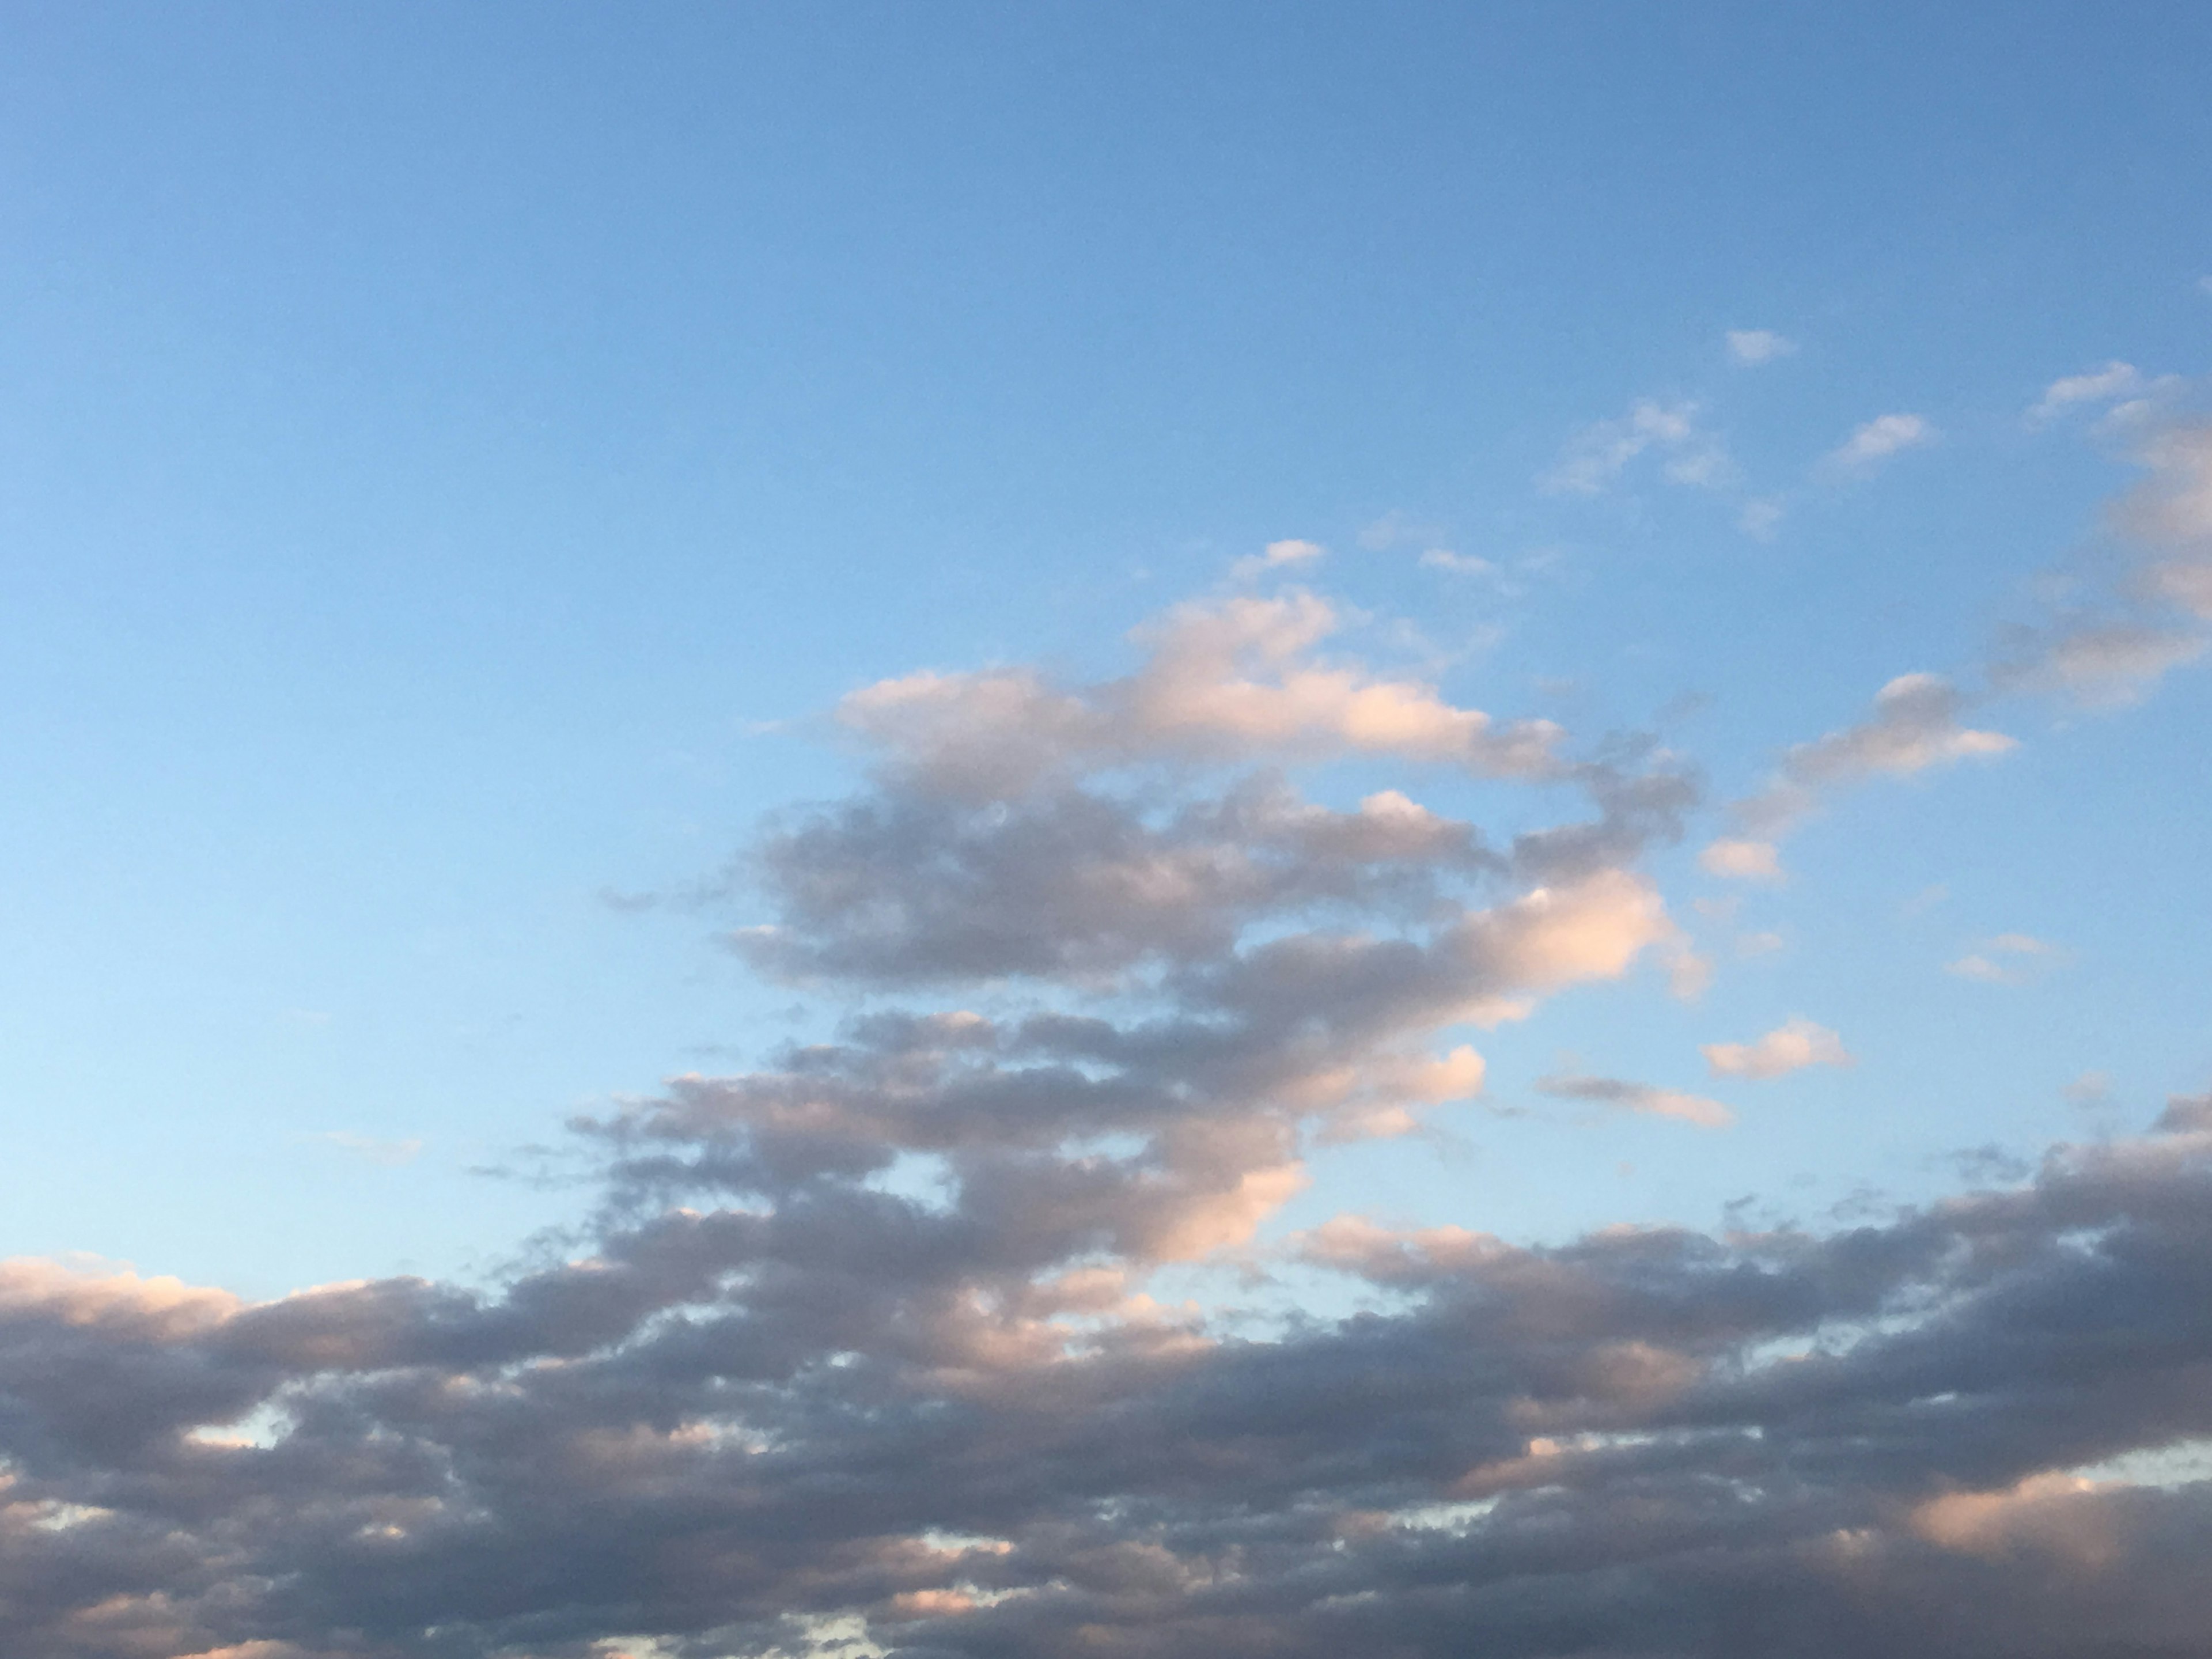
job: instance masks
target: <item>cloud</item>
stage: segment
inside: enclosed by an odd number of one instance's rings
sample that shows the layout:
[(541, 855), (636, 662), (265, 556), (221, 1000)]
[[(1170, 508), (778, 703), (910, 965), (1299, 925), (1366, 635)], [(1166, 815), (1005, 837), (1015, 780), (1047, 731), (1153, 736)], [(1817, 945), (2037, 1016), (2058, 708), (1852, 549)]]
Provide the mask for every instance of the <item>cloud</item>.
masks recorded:
[(2008, 690), (2056, 691), (2091, 709), (2124, 707), (2142, 700), (2166, 673), (2200, 657), (2212, 640), (2202, 631), (2142, 623), (2107, 621), (2063, 623), (2040, 633), (2022, 629), (2012, 635), (2010, 655), (1994, 667), (1993, 678)]
[(1794, 353), (1799, 349), (1796, 343), (1772, 331), (1765, 330), (1728, 331), (1725, 337), (1729, 355), (1735, 364), (1748, 367), (1763, 365)]
[(1676, 1118), (1706, 1128), (1725, 1127), (1735, 1121), (1734, 1114), (1720, 1103), (1683, 1092), (1600, 1076), (1570, 1074), (1543, 1077), (1535, 1083), (1538, 1091), (1551, 1097), (1594, 1102), (1639, 1114)]
[(1314, 563), (1326, 556), (1327, 550), (1318, 544), (1305, 540), (1288, 539), (1269, 543), (1260, 554), (1239, 559), (1231, 567), (1232, 579), (1247, 580), (1266, 572)]
[(1358, 545), (1368, 551), (1382, 551), (1407, 544), (1437, 543), (1449, 535), (1447, 528), (1437, 523), (1419, 519), (1401, 509), (1392, 509), (1362, 528), (1358, 536)]
[(1720, 838), (1710, 843), (1699, 853), (1698, 864), (1708, 873), (1732, 879), (1772, 882), (1784, 879), (1777, 848), (1771, 842), (1742, 838)]
[(2066, 960), (2067, 953), (2060, 947), (2021, 933), (2008, 933), (1987, 939), (1947, 965), (1946, 971), (1956, 976), (1991, 983), (2011, 985), (2026, 983)]
[(2139, 445), (2136, 457), (2146, 471), (2145, 477), (2116, 502), (2111, 514), (2116, 529), (2160, 555), (2144, 572), (2144, 585), (2151, 598), (2184, 611), (2201, 620), (2212, 621), (2212, 422), (2177, 421), (2151, 432)]
[[(1540, 1249), (1455, 1227), (1403, 1231), (1343, 1215), (1291, 1242), (1298, 1261), (1392, 1295), (1392, 1310), (1231, 1342), (1150, 1299), (1120, 1265), (1059, 1261), (1014, 1275), (993, 1266), (1000, 1223), (830, 1180), (762, 1206), (670, 1211), (605, 1223), (588, 1256), (477, 1291), (391, 1279), (256, 1303), (161, 1281), (0, 1267), (0, 1366), (9, 1462), (0, 1504), (9, 1578), (0, 1634), (19, 1653), (483, 1659), (506, 1653), (774, 1656), (846, 1650), (1027, 1659), (1073, 1651), (1455, 1655), (1639, 1656), (1723, 1651), (1753, 1608), (1761, 1644), (1818, 1659), (2197, 1651), (2207, 1631), (2196, 1570), (2212, 1545), (2212, 1492), (2174, 1457), (2212, 1432), (2203, 1278), (2212, 1264), (2212, 1115), (2189, 1109), (2147, 1137), (2053, 1150), (2029, 1179), (1836, 1232), (1612, 1228)], [(268, 1410), (265, 1433), (222, 1431)]]
[(1690, 402), (1666, 404), (1645, 398), (1636, 403), (1624, 418), (1595, 422), (1575, 434), (1554, 466), (1537, 481), (1549, 493), (1595, 495), (1613, 485), (1630, 463), (1648, 452), (1663, 458), (1662, 474), (1672, 483), (1709, 489), (1733, 482), (1735, 471), (1723, 440), (1698, 425), (1699, 405)]
[(1770, 496), (1754, 498), (1744, 503), (1738, 514), (1738, 525), (1744, 533), (1760, 542), (1772, 540), (1786, 514), (1786, 505), (1778, 498)]
[(1747, 1043), (1718, 1043), (1702, 1046), (1701, 1050), (1713, 1074), (1765, 1081), (1816, 1065), (1841, 1067), (1856, 1063), (1836, 1032), (1801, 1017), (1792, 1017), (1783, 1025)]
[(1925, 416), (1905, 412), (1881, 416), (1856, 428), (1844, 443), (1828, 455), (1824, 464), (1832, 471), (1863, 474), (1873, 471), (1895, 455), (1911, 449), (1931, 446), (1941, 435)]
[(2030, 423), (2044, 424), (2079, 404), (2107, 403), (2140, 394), (2148, 383), (2133, 365), (2115, 360), (2095, 370), (2054, 380), (2026, 414)]
[(1745, 839), (1717, 842), (1711, 872), (1757, 877), (1762, 856), (1755, 850), (1815, 809), (1824, 793), (1876, 775), (1904, 776), (1966, 760), (1992, 758), (2016, 749), (2017, 740), (2000, 732), (1967, 727), (1960, 721), (1966, 699), (1947, 679), (1929, 672), (1916, 672), (1893, 678), (1875, 694), (1870, 718), (1789, 750), (1775, 778), (1760, 793), (1735, 804), (1735, 815), (1751, 834)]
[(1455, 573), (1492, 576), (1498, 574), (1498, 568), (1492, 562), (1477, 556), (1460, 554), (1446, 549), (1437, 548), (1425, 550), (1419, 561), (1423, 567), (1444, 570)]
[(1246, 596), (1176, 608), (1136, 635), (1147, 659), (1133, 676), (1101, 684), (1063, 689), (1030, 667), (952, 674), (925, 672), (880, 682), (848, 696), (836, 711), (843, 726), (908, 775), (938, 791), (974, 798), (1004, 797), (1095, 765), (1327, 758), (1344, 755), (1397, 756), (1497, 776), (1556, 776), (1562, 769), (1552, 751), (1561, 732), (1547, 720), (1497, 723), (1486, 713), (1449, 705), (1427, 683), (1375, 676), (1357, 662), (1322, 662), (1314, 648), (1342, 625), (1335, 609), (1312, 593), (1298, 591), (1268, 598)]
[[(2176, 1097), (2151, 1134), (2051, 1149), (2029, 1176), (1836, 1229), (1613, 1226), (1537, 1248), (1460, 1227), (1399, 1231), (1357, 1215), (1271, 1240), (1318, 1146), (1406, 1133), (1487, 1083), (1476, 1031), (1543, 1017), (1549, 1000), (1692, 961), (1645, 860), (1698, 800), (1686, 764), (1650, 741), (1575, 760), (1554, 727), (1516, 736), (1426, 685), (1317, 654), (1337, 613), (1299, 593), (1176, 609), (1141, 633), (1127, 676), (1071, 684), (1024, 665), (879, 683), (840, 710), (874, 766), (851, 798), (777, 816), (728, 874), (722, 898), (761, 907), (737, 947), (768, 972), (811, 981), (838, 1019), (724, 1075), (688, 1074), (574, 1127), (602, 1201), (560, 1246), (473, 1285), (401, 1276), (325, 1285), (264, 1302), (134, 1272), (0, 1263), (0, 1651), (78, 1659), (605, 1659), (617, 1650), (672, 1659), (1025, 1659), (1096, 1653), (1615, 1659), (1756, 1650), (1829, 1659), (2200, 1651), (2212, 1501), (2203, 1482), (2117, 1475), (2212, 1435), (2212, 1098)], [(1801, 788), (1983, 752), (1941, 682), (1884, 695), (1871, 721), (1790, 752), (1784, 773)], [(1185, 1286), (1294, 1285), (1338, 1274), (1363, 1313), (1288, 1320), (1267, 1334)], [(1753, 1079), (1849, 1060), (1834, 1032), (1797, 1018), (1752, 1042), (1707, 1048), (1715, 1073)], [(1624, 1079), (1566, 1073), (1538, 1085), (1551, 1097), (1718, 1127), (1719, 1102)], [(1443, 811), (1428, 770), (1514, 793), (1501, 833)], [(1347, 759), (1373, 787), (1335, 795)]]

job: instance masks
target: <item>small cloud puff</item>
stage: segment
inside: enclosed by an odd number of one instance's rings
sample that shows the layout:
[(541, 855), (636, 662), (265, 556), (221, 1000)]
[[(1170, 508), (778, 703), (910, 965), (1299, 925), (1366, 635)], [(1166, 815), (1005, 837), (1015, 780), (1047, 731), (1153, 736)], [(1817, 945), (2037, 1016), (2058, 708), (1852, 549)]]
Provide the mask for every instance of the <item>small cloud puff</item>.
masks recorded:
[(1759, 366), (1795, 353), (1798, 349), (1797, 343), (1771, 331), (1754, 329), (1728, 331), (1725, 336), (1728, 351), (1732, 361), (1741, 366), (1750, 367)]
[(1924, 416), (1909, 412), (1881, 416), (1857, 427), (1840, 447), (1827, 456), (1825, 465), (1831, 471), (1861, 474), (1871, 471), (1893, 456), (1906, 450), (1927, 447), (1937, 441), (1940, 433)]
[(1795, 1015), (1783, 1025), (1748, 1043), (1722, 1043), (1705, 1045), (1700, 1048), (1713, 1074), (1765, 1081), (1813, 1066), (1847, 1066), (1856, 1063), (1834, 1030)]
[(1327, 549), (1318, 544), (1303, 539), (1283, 539), (1268, 544), (1261, 554), (1237, 560), (1231, 567), (1231, 576), (1237, 580), (1246, 580), (1272, 570), (1315, 562), (1325, 556)]

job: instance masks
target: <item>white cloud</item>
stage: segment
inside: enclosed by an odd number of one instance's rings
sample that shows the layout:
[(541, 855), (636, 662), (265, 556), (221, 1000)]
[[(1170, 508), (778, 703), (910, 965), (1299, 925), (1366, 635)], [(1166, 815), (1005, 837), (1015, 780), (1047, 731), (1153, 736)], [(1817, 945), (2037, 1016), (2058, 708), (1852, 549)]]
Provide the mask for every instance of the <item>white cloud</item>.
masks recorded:
[(2078, 404), (2110, 402), (2139, 393), (2146, 385), (2143, 376), (2133, 365), (2115, 360), (2097, 369), (2053, 381), (2026, 414), (2030, 422), (2041, 424)]
[(1630, 462), (1649, 452), (1665, 457), (1664, 474), (1670, 481), (1694, 487), (1714, 488), (1729, 482), (1735, 470), (1722, 439), (1698, 426), (1698, 404), (1690, 401), (1668, 404), (1645, 398), (1636, 403), (1626, 417), (1596, 422), (1574, 435), (1554, 467), (1538, 480), (1540, 487), (1550, 493), (1597, 495), (1611, 485)]
[(1855, 1062), (1835, 1031), (1801, 1017), (1792, 1017), (1784, 1024), (1748, 1043), (1722, 1043), (1705, 1045), (1700, 1049), (1714, 1074), (1756, 1080), (1770, 1079), (1813, 1066), (1848, 1066)]
[(1929, 422), (1918, 414), (1896, 413), (1879, 416), (1857, 427), (1845, 441), (1826, 458), (1826, 465), (1832, 471), (1855, 473), (1869, 472), (1892, 457), (1906, 450), (1933, 445), (1941, 435)]
[(1797, 343), (1769, 330), (1728, 331), (1725, 337), (1729, 356), (1735, 363), (1747, 367), (1761, 365), (1795, 353), (1798, 349)]
[(1707, 845), (1699, 854), (1698, 864), (1706, 872), (1731, 879), (1778, 882), (1784, 878), (1777, 848), (1771, 842), (1742, 838), (1721, 838)]
[(1300, 539), (1283, 539), (1268, 544), (1261, 554), (1237, 560), (1231, 567), (1232, 578), (1245, 580), (1267, 571), (1315, 562), (1325, 556), (1327, 550), (1319, 544)]

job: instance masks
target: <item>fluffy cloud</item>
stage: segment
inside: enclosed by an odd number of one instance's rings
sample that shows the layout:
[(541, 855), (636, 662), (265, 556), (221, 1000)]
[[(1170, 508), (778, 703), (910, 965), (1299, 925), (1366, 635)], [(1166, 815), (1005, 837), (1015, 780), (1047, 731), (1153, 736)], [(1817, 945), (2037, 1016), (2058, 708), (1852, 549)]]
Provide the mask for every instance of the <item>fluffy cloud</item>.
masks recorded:
[(1714, 1074), (1756, 1080), (1770, 1079), (1814, 1066), (1847, 1066), (1854, 1063), (1836, 1032), (1802, 1017), (1792, 1017), (1783, 1025), (1747, 1043), (1716, 1043), (1700, 1048)]
[(841, 722), (902, 770), (940, 791), (974, 797), (1014, 793), (1041, 781), (1102, 764), (1326, 758), (1347, 754), (1397, 756), (1502, 776), (1550, 775), (1560, 770), (1552, 751), (1560, 732), (1547, 720), (1497, 723), (1486, 713), (1449, 705), (1425, 683), (1376, 677), (1358, 664), (1322, 662), (1314, 648), (1340, 625), (1333, 606), (1308, 592), (1182, 606), (1139, 634), (1148, 658), (1135, 675), (1093, 687), (1060, 688), (1031, 668), (957, 674), (921, 673), (882, 682), (850, 695), (838, 709)]

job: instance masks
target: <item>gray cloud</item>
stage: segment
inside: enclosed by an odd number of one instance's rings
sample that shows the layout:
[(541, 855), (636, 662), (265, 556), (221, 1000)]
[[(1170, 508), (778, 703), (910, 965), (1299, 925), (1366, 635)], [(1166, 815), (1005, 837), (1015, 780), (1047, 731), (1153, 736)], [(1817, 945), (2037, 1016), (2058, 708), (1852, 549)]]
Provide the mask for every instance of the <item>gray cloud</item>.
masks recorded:
[[(2185, 1567), (2212, 1548), (2207, 1482), (2099, 1472), (2212, 1433), (2212, 1110), (2178, 1099), (2147, 1137), (2052, 1152), (2031, 1180), (1873, 1223), (1726, 1235), (1620, 1227), (1543, 1249), (1449, 1228), (1404, 1233), (1345, 1216), (1278, 1247), (1255, 1242), (1323, 1141), (1402, 1133), (1484, 1083), (1471, 1034), (1682, 948), (1641, 854), (1676, 834), (1696, 785), (1673, 757), (1633, 746), (1575, 763), (1553, 732), (1521, 781), (1579, 788), (1595, 816), (1490, 843), (1395, 790), (1324, 808), (1273, 769), (1299, 755), (1487, 768), (1486, 730), (1428, 690), (1305, 659), (1314, 612), (1291, 605), (1237, 623), (1291, 630), (1226, 677), (1164, 646), (1134, 680), (1061, 689), (1024, 671), (952, 681), (963, 708), (999, 707), (1013, 766), (955, 726), (872, 727), (883, 764), (860, 797), (774, 824), (744, 868), (774, 920), (737, 942), (758, 964), (849, 999), (845, 1024), (739, 1074), (673, 1079), (659, 1097), (575, 1127), (604, 1175), (604, 1204), (570, 1250), (484, 1290), (404, 1278), (328, 1287), (259, 1304), (164, 1279), (0, 1266), (0, 1650), (65, 1659), (721, 1659), (882, 1651), (906, 1659), (1214, 1655), (1797, 1656), (2184, 1654), (2212, 1636)], [(1267, 1276), (1337, 1273), (1389, 1310), (1250, 1337), (1152, 1294), (1172, 1261)], [(1809, 771), (1898, 767), (1897, 732), (1956, 746), (1948, 707), (1808, 760)], [(1548, 1081), (1559, 1097), (1690, 1116), (1712, 1103), (1601, 1077)]]

